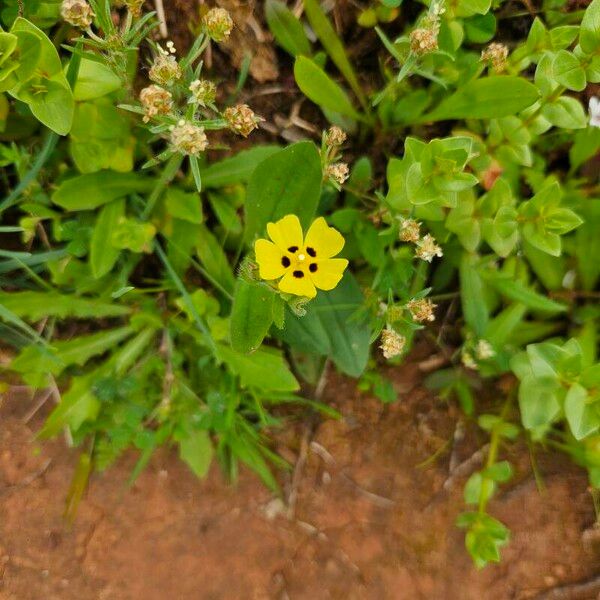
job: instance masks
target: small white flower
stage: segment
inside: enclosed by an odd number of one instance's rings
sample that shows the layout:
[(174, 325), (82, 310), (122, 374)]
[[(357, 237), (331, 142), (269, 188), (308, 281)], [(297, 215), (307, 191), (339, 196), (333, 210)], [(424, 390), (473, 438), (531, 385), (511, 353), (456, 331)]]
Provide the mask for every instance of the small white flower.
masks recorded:
[(475, 351), (476, 355), (479, 360), (486, 360), (491, 358), (495, 356), (495, 352), (491, 344), (486, 340), (482, 339), (478, 341)]
[(388, 359), (393, 358), (401, 354), (404, 350), (406, 342), (406, 338), (398, 333), (394, 330), (388, 327), (381, 332), (381, 343), (380, 347), (385, 358)]
[(590, 126), (596, 127), (600, 127), (600, 98), (594, 96), (589, 99), (589, 112), (590, 118), (589, 122)]

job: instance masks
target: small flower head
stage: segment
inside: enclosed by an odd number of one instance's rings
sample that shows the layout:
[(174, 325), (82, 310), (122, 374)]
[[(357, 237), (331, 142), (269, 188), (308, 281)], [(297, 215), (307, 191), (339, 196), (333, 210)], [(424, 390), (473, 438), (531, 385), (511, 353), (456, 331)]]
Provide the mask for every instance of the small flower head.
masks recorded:
[(417, 245), (416, 254), (421, 260), (423, 260), (430, 263), (435, 256), (439, 257), (443, 256), (442, 248), (436, 244), (435, 238), (429, 234), (427, 234), (415, 244)]
[(296, 215), (288, 215), (274, 223), (267, 223), (267, 232), (272, 241), (260, 239), (255, 242), (254, 248), (261, 278), (268, 281), (279, 280), (277, 286), (281, 292), (309, 298), (316, 297), (317, 289), (328, 290), (335, 288), (341, 279), (348, 264), (346, 259), (334, 258), (344, 247), (344, 238), (336, 229), (329, 227), (323, 217), (317, 218), (312, 224), (304, 237), (300, 221)]
[(92, 23), (94, 15), (91, 7), (86, 0), (63, 0), (61, 7), (61, 16), (66, 22), (76, 27), (83, 29), (88, 28)]
[(169, 87), (171, 86), (182, 77), (182, 70), (175, 57), (168, 54), (166, 51), (162, 50), (155, 58), (153, 63), (149, 71), (149, 78), (156, 83), (160, 85)]
[(325, 169), (325, 177), (331, 180), (335, 184), (341, 186), (348, 179), (349, 175), (349, 168), (347, 164), (341, 162), (327, 165)]
[(400, 226), (399, 239), (403, 242), (417, 243), (420, 239), (420, 223), (412, 219), (402, 219)]
[(398, 333), (392, 328), (388, 327), (381, 332), (381, 343), (380, 347), (385, 358), (390, 359), (400, 355), (404, 350), (406, 342), (406, 338)]
[(482, 51), (481, 57), (481, 61), (491, 64), (494, 71), (499, 73), (505, 70), (509, 49), (503, 44), (494, 42), (490, 44)]
[(127, 7), (132, 16), (137, 17), (141, 15), (143, 5), (145, 0), (122, 0), (122, 4)]
[(418, 55), (422, 55), (433, 51), (438, 48), (438, 36), (437, 31), (433, 28), (417, 28), (410, 33), (410, 45), (412, 52)]
[(325, 142), (327, 146), (336, 148), (343, 145), (347, 138), (346, 133), (342, 129), (337, 126), (333, 126), (325, 133)]
[(600, 127), (600, 98), (594, 96), (590, 98), (589, 103), (589, 114), (590, 118), (589, 122), (590, 126), (596, 127)]
[(233, 131), (245, 137), (247, 137), (253, 130), (258, 128), (258, 124), (265, 119), (263, 119), (255, 114), (249, 106), (245, 104), (241, 104), (226, 109), (223, 114), (224, 117)]
[(414, 299), (408, 302), (406, 306), (414, 320), (418, 322), (433, 321), (435, 320), (434, 310), (436, 306), (430, 299), (422, 298), (420, 299)]
[(190, 84), (189, 89), (192, 94), (190, 102), (194, 102), (202, 106), (213, 104), (216, 98), (216, 86), (213, 82), (206, 80), (195, 80)]
[(229, 37), (233, 28), (233, 21), (228, 11), (222, 8), (211, 8), (204, 16), (202, 20), (202, 24), (207, 35), (215, 42), (223, 42)]
[(486, 340), (482, 339), (478, 341), (475, 350), (475, 354), (478, 360), (486, 360), (494, 357), (495, 353), (494, 349), (490, 343)]
[(182, 154), (196, 156), (208, 148), (208, 141), (203, 128), (182, 120), (175, 126), (171, 126), (170, 131), (170, 143), (173, 150)]
[(153, 84), (141, 90), (139, 97), (145, 113), (143, 118), (144, 122), (148, 122), (152, 118), (158, 115), (164, 115), (170, 113), (173, 103), (172, 96), (170, 92), (159, 86)]

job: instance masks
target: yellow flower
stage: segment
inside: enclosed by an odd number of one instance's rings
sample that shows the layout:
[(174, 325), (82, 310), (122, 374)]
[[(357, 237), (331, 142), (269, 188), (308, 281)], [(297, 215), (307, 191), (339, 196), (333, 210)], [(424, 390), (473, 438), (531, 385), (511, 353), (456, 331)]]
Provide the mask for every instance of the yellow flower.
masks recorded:
[(300, 221), (296, 215), (287, 215), (275, 223), (267, 223), (267, 232), (272, 241), (260, 239), (255, 242), (255, 252), (261, 278), (267, 280), (280, 279), (278, 286), (282, 292), (312, 298), (316, 296), (316, 289), (331, 290), (338, 284), (348, 263), (347, 259), (331, 258), (340, 252), (344, 245), (344, 237), (335, 229), (328, 226), (324, 218), (320, 217), (313, 222), (304, 239)]

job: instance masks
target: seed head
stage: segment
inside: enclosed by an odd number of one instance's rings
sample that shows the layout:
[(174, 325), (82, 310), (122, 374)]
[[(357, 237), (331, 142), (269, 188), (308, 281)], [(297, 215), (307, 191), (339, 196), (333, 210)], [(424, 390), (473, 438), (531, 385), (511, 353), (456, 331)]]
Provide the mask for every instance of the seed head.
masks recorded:
[(169, 87), (173, 85), (176, 81), (180, 79), (182, 75), (182, 71), (175, 57), (170, 55), (163, 50), (155, 58), (149, 72), (149, 76), (152, 81), (161, 85)]
[(381, 343), (380, 347), (385, 358), (388, 359), (398, 356), (403, 352), (406, 342), (406, 338), (398, 333), (394, 330), (388, 327), (381, 332)]
[(344, 144), (347, 138), (346, 133), (342, 129), (337, 126), (333, 126), (325, 133), (325, 142), (327, 146), (334, 147), (338, 147)]
[(420, 223), (412, 219), (405, 219), (401, 221), (400, 228), (399, 237), (400, 241), (405, 242), (417, 243), (420, 238)]
[(208, 141), (204, 129), (184, 120), (180, 120), (176, 126), (171, 126), (170, 131), (170, 143), (173, 150), (182, 154), (196, 156), (208, 148)]
[(207, 35), (215, 42), (223, 42), (229, 37), (233, 28), (233, 21), (228, 11), (222, 8), (211, 8), (204, 16), (202, 20), (202, 24)]
[(144, 114), (143, 121), (146, 122), (157, 115), (161, 115), (168, 114), (171, 110), (173, 102), (171, 93), (158, 85), (153, 84), (141, 90), (139, 98), (144, 110)]
[(213, 82), (206, 80), (195, 80), (190, 84), (189, 89), (192, 94), (190, 102), (194, 102), (202, 106), (206, 106), (208, 104), (214, 104), (216, 97), (216, 86)]
[(431, 300), (424, 298), (419, 299), (414, 299), (407, 303), (407, 308), (416, 322), (435, 321), (434, 309), (437, 307)]
[(325, 169), (325, 174), (326, 178), (330, 179), (335, 183), (341, 186), (348, 179), (349, 175), (349, 166), (345, 163), (341, 162), (327, 165)]
[(61, 7), (61, 16), (66, 22), (76, 27), (83, 29), (85, 29), (91, 25), (93, 20), (94, 14), (91, 7), (86, 0), (63, 0)]
[(429, 234), (420, 239), (417, 243), (416, 255), (421, 259), (430, 263), (435, 256), (439, 257), (443, 256), (442, 248), (436, 244), (435, 238)]
[(488, 45), (488, 47), (483, 50), (481, 56), (481, 60), (491, 64), (494, 71), (498, 73), (505, 71), (509, 49), (503, 44), (494, 42)]
[(412, 31), (410, 35), (410, 45), (412, 52), (418, 55), (422, 55), (438, 49), (438, 35), (435, 28), (419, 28)]
[(241, 104), (233, 107), (228, 108), (224, 111), (223, 115), (232, 130), (246, 138), (254, 129), (258, 128), (258, 124), (265, 119), (256, 115), (249, 106), (245, 104)]

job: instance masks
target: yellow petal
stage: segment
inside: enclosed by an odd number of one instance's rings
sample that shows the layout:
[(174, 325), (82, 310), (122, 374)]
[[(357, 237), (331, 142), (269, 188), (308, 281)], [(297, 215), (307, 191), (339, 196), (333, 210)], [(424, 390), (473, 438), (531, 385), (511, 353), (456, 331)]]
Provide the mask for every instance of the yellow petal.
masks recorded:
[(329, 227), (323, 217), (319, 217), (311, 225), (307, 233), (305, 241), (305, 248), (311, 248), (315, 250), (317, 259), (329, 258), (339, 253), (343, 248), (345, 241), (342, 235), (336, 229)]
[(284, 252), (291, 247), (302, 248), (303, 234), (300, 222), (296, 215), (287, 215), (275, 223), (267, 223), (267, 229), (268, 235), (279, 249)]
[(317, 288), (324, 290), (330, 290), (336, 287), (341, 279), (348, 264), (347, 259), (324, 259), (316, 262), (317, 270), (310, 273), (310, 277)]
[(305, 273), (301, 279), (294, 276), (292, 270), (289, 270), (279, 283), (279, 289), (284, 292), (300, 296), (304, 296), (312, 298), (316, 296), (316, 289), (310, 277)]
[(258, 239), (255, 243), (254, 247), (257, 261), (259, 266), (259, 273), (261, 278), (267, 280), (275, 279), (280, 277), (285, 273), (286, 269), (282, 264), (283, 253), (271, 242), (265, 239)]

